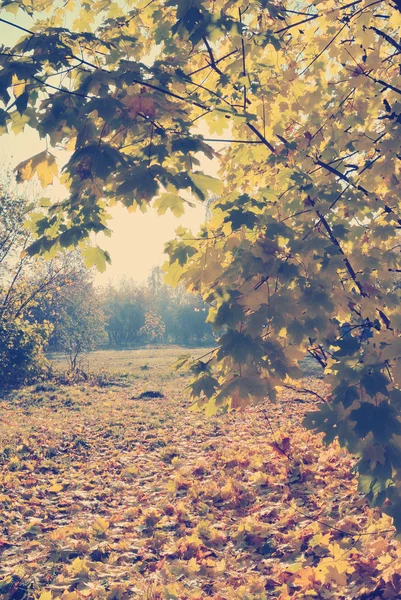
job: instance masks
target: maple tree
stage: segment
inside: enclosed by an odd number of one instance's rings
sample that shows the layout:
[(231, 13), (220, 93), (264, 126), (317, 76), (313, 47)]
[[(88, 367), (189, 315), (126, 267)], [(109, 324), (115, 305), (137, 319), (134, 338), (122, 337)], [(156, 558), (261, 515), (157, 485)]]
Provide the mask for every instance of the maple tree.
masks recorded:
[[(61, 175), (70, 192), (67, 199), (47, 208), (36, 220), (37, 239), (30, 248), (31, 253), (49, 252), (81, 242), (92, 232), (107, 231), (108, 207), (119, 201), (131, 209), (145, 210), (150, 200), (161, 215), (169, 209), (179, 217), (188, 201), (185, 190), (201, 201), (212, 193), (220, 196), (212, 205), (212, 218), (197, 236), (181, 228), (178, 239), (168, 244), (170, 283), (183, 283), (213, 305), (208, 319), (223, 332), (216, 350), (192, 366), (196, 376), (191, 389), (199, 407), (211, 413), (224, 406), (239, 408), (268, 396), (273, 400), (281, 386), (297, 387), (301, 372), (297, 363), (307, 353), (321, 364), (332, 390), (330, 400), (306, 418), (306, 424), (324, 433), (327, 442), (337, 439), (359, 458), (360, 488), (372, 502), (393, 516), (397, 531), (401, 531), (400, 313), (396, 275), (400, 270), (400, 113), (401, 78), (399, 66), (401, 12), (390, 0), (321, 1), (316, 7), (305, 2), (176, 0), (120, 3), (96, 0), (90, 4), (2, 0), (1, 8), (18, 16), (20, 9), (32, 17), (32, 28), (23, 30), (23, 38), (12, 48), (2, 48), (0, 80), (0, 126), (18, 133), (27, 125), (35, 128), (50, 146), (61, 146), (73, 152)], [(46, 149), (17, 166), (21, 181), (37, 175), (45, 187), (57, 174), (54, 156)], [(220, 182), (206, 175), (200, 167), (199, 154), (220, 159)], [(104, 268), (109, 255), (97, 247), (85, 249), (88, 262)], [(217, 138), (221, 151), (210, 145)]]

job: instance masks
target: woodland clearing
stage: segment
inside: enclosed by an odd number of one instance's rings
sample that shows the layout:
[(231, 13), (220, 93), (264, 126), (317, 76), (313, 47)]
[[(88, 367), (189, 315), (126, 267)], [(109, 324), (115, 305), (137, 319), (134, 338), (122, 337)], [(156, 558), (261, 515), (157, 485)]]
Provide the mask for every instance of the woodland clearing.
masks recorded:
[[(390, 518), (371, 508), (357, 489), (357, 479), (351, 472), (356, 460), (335, 443), (326, 448), (320, 436), (304, 429), (301, 424), (305, 412), (316, 409), (316, 397), (286, 392), (279, 403), (249, 408), (241, 415), (235, 412), (209, 417), (190, 411), (187, 393), (188, 377), (171, 371), (171, 364), (182, 349), (174, 348), (96, 352), (89, 359), (94, 369), (105, 363), (115, 379), (102, 387), (87, 384), (66, 386), (47, 383), (25, 388), (2, 399), (0, 406), (1, 474), (0, 500), (2, 520), (0, 597), (5, 600), (62, 598), (66, 600), (92, 599), (191, 600), (253, 600), (298, 598), (389, 599), (401, 597), (401, 544), (395, 540)], [(305, 376), (304, 386), (326, 396), (328, 389), (320, 378)], [(160, 390), (165, 398), (146, 400), (132, 399), (149, 389)], [(197, 349), (192, 352), (198, 356), (205, 350)]]

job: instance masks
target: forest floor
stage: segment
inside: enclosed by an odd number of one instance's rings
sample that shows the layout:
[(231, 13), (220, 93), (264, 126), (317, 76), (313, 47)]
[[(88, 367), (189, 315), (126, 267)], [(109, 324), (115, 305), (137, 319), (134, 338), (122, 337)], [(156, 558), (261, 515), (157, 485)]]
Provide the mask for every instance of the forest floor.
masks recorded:
[[(23, 389), (0, 399), (0, 598), (6, 600), (38, 599), (179, 600), (266, 600), (270, 598), (401, 599), (401, 542), (395, 541), (390, 520), (367, 506), (351, 470), (356, 460), (335, 444), (326, 448), (319, 437), (301, 426), (304, 412), (316, 409), (316, 398), (288, 393), (276, 404), (209, 418), (190, 411), (187, 393), (188, 377), (172, 372), (170, 366), (183, 349), (163, 348), (127, 351), (99, 352), (90, 357), (91, 367), (111, 372), (115, 380), (103, 386), (87, 384), (63, 386), (49, 382)], [(305, 384), (322, 395), (329, 393), (324, 383), (306, 371)], [(146, 390), (162, 391), (164, 398), (141, 400), (137, 397)]]

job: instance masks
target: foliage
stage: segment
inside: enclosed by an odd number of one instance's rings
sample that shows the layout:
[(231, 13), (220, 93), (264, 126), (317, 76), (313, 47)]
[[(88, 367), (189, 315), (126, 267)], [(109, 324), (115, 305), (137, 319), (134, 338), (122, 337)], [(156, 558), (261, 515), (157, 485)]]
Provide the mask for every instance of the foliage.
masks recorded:
[(45, 374), (48, 368), (42, 349), (50, 331), (48, 323), (44, 323), (42, 328), (24, 321), (22, 317), (24, 309), (29, 307), (29, 303), (24, 301), (32, 294), (22, 280), (27, 266), (25, 258), (20, 258), (19, 254), (29, 239), (29, 235), (23, 226), (28, 204), (25, 195), (15, 193), (11, 176), (4, 172), (0, 186), (0, 387), (7, 387), (11, 385), (20, 384)]
[(214, 342), (214, 338), (211, 325), (205, 322), (209, 307), (198, 295), (188, 294), (182, 286), (174, 287), (164, 284), (164, 274), (160, 267), (154, 267), (148, 281), (147, 286), (149, 297), (149, 301), (153, 311), (160, 315), (165, 328), (164, 341), (182, 344), (197, 344)]
[(52, 329), (50, 323), (45, 323), (38, 325), (37, 323), (31, 324), (20, 318), (12, 322), (6, 322), (0, 319), (0, 388), (20, 385), (38, 378), (47, 376), (49, 372), (49, 365), (45, 357), (43, 350), (47, 343)]
[(56, 304), (52, 304), (55, 315), (54, 341), (65, 353), (69, 359), (70, 370), (75, 371), (79, 368), (84, 354), (96, 348), (104, 339), (105, 332), (104, 327), (104, 314), (92, 284), (89, 280), (78, 279), (71, 283), (56, 300)]
[(165, 327), (163, 322), (160, 316), (153, 312), (149, 311), (145, 313), (145, 322), (140, 331), (140, 332), (144, 339), (153, 342), (162, 341), (163, 336), (165, 332)]
[(106, 328), (111, 346), (121, 347), (156, 342), (190, 344), (211, 343), (213, 339), (211, 325), (206, 323), (206, 304), (198, 297), (186, 293), (181, 286), (175, 289), (163, 283), (163, 273), (159, 267), (154, 267), (146, 285), (139, 284), (132, 280), (123, 279), (116, 283), (109, 284), (99, 291), (99, 301), (104, 311), (106, 318)]
[(139, 342), (141, 338), (140, 331), (145, 322), (145, 314), (147, 299), (146, 292), (132, 281), (125, 280), (121, 280), (118, 285), (110, 284), (100, 293), (100, 299), (106, 318), (106, 328), (109, 339), (109, 343), (118, 347)]
[(3, 171), (0, 186), (0, 344), (0, 387), (18, 385), (49, 373), (49, 366), (44, 355), (44, 350), (54, 332), (52, 310), (45, 312), (42, 308), (77, 275), (79, 264), (77, 252), (63, 252), (59, 257), (46, 261), (39, 257), (32, 258), (24, 251), (33, 238), (25, 226), (26, 219), (37, 203), (31, 198), (32, 190), (18, 191), (12, 177)]
[[(316, 407), (314, 398), (285, 391), (280, 402), (262, 411), (254, 408), (241, 415), (230, 413), (205, 419), (197, 413), (188, 412), (184, 399), (188, 377), (171, 376), (172, 351), (154, 349), (151, 353), (151, 382), (167, 396), (162, 400), (130, 400), (149, 387), (147, 372), (128, 389), (79, 386), (63, 388), (47, 383), (22, 390), (0, 405), (0, 501), (4, 533), (1, 537), (0, 591), (9, 584), (3, 600), (25, 599), (106, 600), (136, 598), (140, 600), (248, 600), (324, 598), (331, 599), (395, 598), (401, 594), (400, 569), (401, 543), (393, 539), (391, 520), (368, 506), (357, 491), (357, 480), (350, 472), (355, 460), (336, 443), (326, 449), (317, 435), (301, 427), (303, 413)], [(94, 360), (118, 369), (129, 363), (136, 375), (149, 351), (95, 352)], [(305, 379), (305, 385), (322, 394), (329, 390), (323, 383)]]
[[(121, 4), (99, 0), (88, 3), (41, 1), (39, 20), (31, 2), (2, 0), (3, 7), (14, 13), (17, 7), (34, 17), (32, 28), (14, 48), (3, 51), (0, 90), (4, 105), (0, 121), (17, 133), (30, 124), (54, 146), (62, 144), (73, 152), (62, 175), (70, 193), (69, 199), (49, 208), (37, 221), (38, 238), (29, 252), (48, 251), (78, 243), (92, 232), (107, 231), (107, 207), (117, 199), (131, 209), (143, 209), (154, 197), (157, 211), (181, 214), (184, 204), (183, 189), (202, 201), (210, 193), (221, 194), (207, 227), (196, 237), (183, 229), (167, 249), (170, 255), (169, 282), (182, 282), (213, 305), (208, 319), (223, 333), (214, 355), (195, 366), (197, 377), (192, 390), (201, 390), (200, 406), (212, 412), (223, 406), (240, 408), (267, 395), (273, 400), (282, 385), (294, 386), (301, 374), (297, 362), (308, 352), (323, 366), (332, 390), (331, 401), (306, 419), (308, 425), (324, 432), (327, 443), (336, 438), (359, 457), (360, 490), (394, 517), (397, 529), (401, 531), (400, 367), (400, 293), (394, 284), (394, 274), (401, 270), (399, 246), (400, 118), (399, 29), (401, 21), (400, 2), (358, 0), (341, 4), (328, 0), (316, 4), (293, 2), (180, 0)], [(210, 134), (235, 140), (220, 154), (222, 185), (199, 170), (199, 154), (212, 158), (214, 151), (200, 131)], [(36, 173), (44, 186), (55, 176), (54, 158), (47, 149), (19, 164), (18, 173), (23, 181)], [(98, 248), (87, 251), (87, 259), (103, 268), (108, 256)], [(348, 322), (353, 334), (344, 339), (340, 328)], [(369, 328), (372, 336), (363, 343), (358, 332)]]
[(56, 338), (60, 346), (68, 349), (72, 365), (75, 370), (79, 354), (85, 350), (93, 347), (100, 319), (98, 302), (92, 289), (88, 287), (88, 272), (78, 251), (65, 251), (48, 261), (40, 257), (30, 257), (26, 250), (33, 237), (25, 225), (37, 203), (35, 199), (27, 200), (32, 191), (19, 192), (11, 176), (4, 174), (0, 189), (1, 196), (0, 227), (0, 386), (19, 385), (49, 373), (49, 366), (43, 352)]

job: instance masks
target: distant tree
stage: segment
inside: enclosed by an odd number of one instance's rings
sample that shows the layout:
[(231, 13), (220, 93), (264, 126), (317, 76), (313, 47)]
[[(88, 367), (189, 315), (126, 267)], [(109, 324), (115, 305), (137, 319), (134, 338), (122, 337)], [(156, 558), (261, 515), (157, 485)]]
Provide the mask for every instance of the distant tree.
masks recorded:
[(159, 266), (152, 267), (151, 273), (148, 278), (147, 285), (149, 291), (153, 299), (155, 300), (162, 295), (165, 290), (167, 286), (164, 283), (164, 274), (162, 270)]
[(144, 340), (152, 343), (164, 341), (163, 340), (165, 332), (165, 326), (161, 316), (155, 312), (149, 310), (145, 315), (145, 322), (141, 330), (141, 334)]
[(56, 310), (57, 316), (54, 328), (57, 344), (64, 352), (68, 358), (70, 370), (74, 372), (81, 368), (81, 362), (83, 355), (97, 348), (105, 337), (105, 317), (99, 299), (93, 286), (92, 282), (85, 282), (81, 280), (74, 283), (65, 289), (59, 300)]
[(208, 314), (209, 306), (198, 296), (186, 293), (184, 286), (173, 287), (164, 283), (164, 271), (159, 267), (154, 267), (148, 280), (148, 287), (153, 308), (161, 317), (165, 325), (164, 341), (185, 344), (212, 342), (214, 340), (212, 326), (206, 320)]
[(116, 285), (111, 285), (104, 289), (101, 295), (103, 308), (106, 320), (106, 329), (109, 339), (110, 344), (116, 346), (124, 346), (139, 343), (142, 337), (141, 329), (145, 324), (145, 314), (149, 305), (149, 299), (147, 290), (143, 287), (139, 286), (132, 280), (126, 279), (121, 281)]
[(212, 343), (214, 340), (212, 327), (206, 320), (208, 313), (208, 307), (202, 300), (193, 296), (186, 295), (180, 305), (175, 308), (174, 321), (174, 326), (175, 340), (177, 343), (190, 344), (201, 344), (207, 342)]
[(182, 343), (187, 344), (213, 342), (212, 326), (206, 322), (208, 311), (208, 305), (199, 298), (186, 293), (182, 285), (175, 288), (164, 283), (164, 273), (160, 267), (154, 267), (145, 285), (141, 285), (130, 279), (124, 279), (117, 283), (107, 286), (101, 293), (101, 300), (106, 320), (106, 329), (111, 345), (119, 347), (145, 343)]

